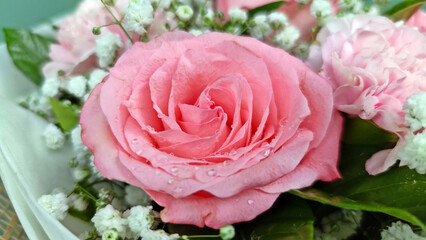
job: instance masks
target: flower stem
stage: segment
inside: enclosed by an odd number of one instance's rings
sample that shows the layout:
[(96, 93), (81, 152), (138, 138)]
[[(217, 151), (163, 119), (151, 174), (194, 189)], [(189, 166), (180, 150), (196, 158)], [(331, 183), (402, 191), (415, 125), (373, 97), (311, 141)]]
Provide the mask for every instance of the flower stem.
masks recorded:
[(122, 24), (120, 20), (118, 20), (118, 19), (113, 13), (108, 6), (104, 1), (105, 0), (100, 0), (104, 6), (114, 19), (116, 22), (120, 27), (128, 38), (132, 44), (134, 43), (131, 37)]

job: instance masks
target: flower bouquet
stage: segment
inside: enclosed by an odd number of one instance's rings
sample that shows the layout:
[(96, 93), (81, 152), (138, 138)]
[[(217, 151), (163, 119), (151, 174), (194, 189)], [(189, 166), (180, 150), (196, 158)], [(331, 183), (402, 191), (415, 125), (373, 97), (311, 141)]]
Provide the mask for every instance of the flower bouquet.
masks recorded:
[(424, 1), (295, 0), (285, 1), (258, 0), (83, 0), (75, 12), (38, 31), (4, 29), (6, 45), (1, 48), (0, 172), (23, 226), (31, 239), (224, 239), (426, 239), (426, 20), (426, 15), (421, 9)]

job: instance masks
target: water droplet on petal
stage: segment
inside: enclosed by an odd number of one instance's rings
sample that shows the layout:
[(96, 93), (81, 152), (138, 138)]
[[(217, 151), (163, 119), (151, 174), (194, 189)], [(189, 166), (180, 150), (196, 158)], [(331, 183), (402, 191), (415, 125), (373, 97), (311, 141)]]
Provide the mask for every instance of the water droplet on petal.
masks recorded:
[(268, 157), (270, 155), (271, 151), (271, 149), (267, 149), (263, 154), (264, 157)]
[(176, 187), (174, 190), (174, 192), (175, 192), (179, 193), (183, 191), (184, 190), (180, 187)]
[(133, 144), (137, 144), (139, 140), (137, 138), (133, 138), (135, 139), (132, 139), (131, 143)]
[(173, 173), (177, 173), (179, 169), (177, 167), (173, 167), (172, 169), (171, 167), (171, 172)]
[(251, 205), (255, 202), (254, 201), (250, 199), (250, 200), (247, 201), (249, 205)]
[(157, 169), (155, 172), (155, 175), (159, 175), (160, 173), (159, 169), (158, 171)]
[(200, 168), (196, 166), (195, 169), (197, 172)]
[(173, 184), (174, 180), (173, 179), (169, 179), (168, 182), (168, 184)]
[(141, 156), (143, 152), (143, 150), (139, 150), (137, 153), (137, 155)]
[(213, 169), (210, 170), (206, 173), (210, 176), (215, 176), (216, 175), (216, 171)]
[(223, 166), (229, 166), (230, 164), (231, 163), (227, 160), (226, 160), (223, 162)]

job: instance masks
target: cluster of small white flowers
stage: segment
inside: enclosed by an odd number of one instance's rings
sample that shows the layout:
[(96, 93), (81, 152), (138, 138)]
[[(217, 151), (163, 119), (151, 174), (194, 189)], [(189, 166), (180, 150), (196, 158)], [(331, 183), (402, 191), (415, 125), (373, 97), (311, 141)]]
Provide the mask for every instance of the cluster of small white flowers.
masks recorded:
[(124, 26), (126, 30), (135, 32), (142, 35), (147, 32), (147, 27), (153, 22), (154, 16), (154, 10), (150, 1), (148, 0), (131, 0), (128, 7), (125, 11), (124, 20)]
[(70, 206), (75, 209), (79, 211), (83, 211), (87, 209), (88, 205), (87, 199), (86, 201), (83, 197), (73, 194), (68, 198), (68, 199)]
[(289, 24), (287, 16), (285, 14), (278, 12), (274, 12), (268, 15), (268, 19), (273, 30), (279, 30), (283, 28)]
[(240, 8), (233, 8), (228, 11), (228, 15), (231, 22), (231, 23), (236, 24), (241, 24), (245, 23), (248, 19), (248, 15), (247, 11), (244, 10)]
[(39, 198), (38, 202), (50, 215), (59, 220), (63, 220), (66, 216), (68, 208), (69, 208), (68, 204), (68, 200), (66, 196), (63, 192), (59, 192), (57, 193), (44, 195)]
[(89, 79), (88, 84), (90, 90), (94, 89), (94, 87), (102, 81), (108, 74), (109, 73), (101, 69), (95, 69), (95, 70), (91, 72)]
[(309, 52), (310, 44), (306, 42), (301, 42), (293, 49), (293, 53), (294, 55), (302, 60), (306, 60), (308, 57)]
[(51, 97), (55, 97), (59, 92), (60, 83), (59, 79), (55, 77), (50, 77), (52, 78), (47, 78), (45, 79), (41, 88), (41, 92), (44, 96)]
[(194, 11), (191, 6), (187, 5), (180, 5), (176, 10), (176, 15), (181, 21), (185, 22), (189, 21), (192, 17), (194, 13)]
[(175, 240), (180, 238), (181, 237), (177, 234), (172, 234), (170, 235), (163, 230), (148, 230), (146, 231), (145, 231), (142, 237), (144, 238), (142, 239), (159, 240)]
[(126, 234), (127, 220), (124, 218), (122, 218), (122, 214), (111, 205), (107, 205), (107, 206), (98, 210), (91, 220), (93, 222), (96, 229), (101, 235), (110, 230), (116, 230), (119, 236), (123, 238), (127, 235)]
[(94, 178), (102, 179), (104, 178), (102, 174), (101, 174), (97, 168), (94, 163), (94, 156), (92, 156), (94, 155), (90, 156), (89, 162), (89, 166), (92, 173), (92, 176), (96, 177)]
[(358, 0), (339, 0), (338, 2), (339, 10), (341, 11), (345, 11), (350, 12), (354, 14), (364, 13), (364, 4), (362, 1)]
[(314, 16), (318, 18), (322, 18), (328, 16), (332, 14), (332, 6), (329, 0), (314, 0), (311, 5), (310, 9), (310, 13)]
[(327, 240), (331, 239), (340, 240), (345, 239), (350, 236), (356, 233), (356, 229), (357, 229), (362, 217), (362, 212), (354, 210), (344, 210), (338, 211), (333, 213), (328, 216), (323, 218), (321, 222), (322, 232), (317, 229), (315, 239), (318, 240)]
[(286, 50), (290, 49), (294, 46), (296, 42), (300, 37), (300, 30), (293, 26), (289, 26), (285, 28), (284, 29), (284, 30), (274, 36), (274, 42), (279, 46)]
[(154, 223), (154, 215), (152, 212), (152, 206), (145, 207), (141, 206), (135, 206), (137, 207), (132, 207), (129, 211), (129, 216), (127, 217), (128, 221), (128, 224), (131, 231), (139, 236), (142, 236), (145, 232), (149, 230)]
[(162, 10), (167, 9), (169, 9), (170, 5), (172, 1), (170, 0), (151, 0), (151, 4), (154, 6), (156, 6), (156, 9)]
[(125, 194), (125, 199), (128, 204), (132, 206), (139, 205), (146, 206), (150, 204), (151, 202), (150, 196), (146, 194), (142, 189), (129, 185), (127, 186), (126, 186), (124, 190), (125, 190), (126, 196)]
[(62, 132), (57, 126), (52, 123), (49, 123), (45, 128), (43, 134), (44, 139), (47, 147), (54, 150), (61, 148), (64, 145), (65, 141), (65, 136)]
[(38, 92), (35, 92), (33, 93), (25, 99), (22, 102), (28, 106), (29, 110), (30, 110), (37, 113), (38, 112), (40, 112), (48, 115), (50, 113), (51, 107), (48, 97)]
[(73, 129), (72, 129), (70, 134), (74, 152), (75, 152), (78, 157), (80, 158), (83, 157), (79, 155), (85, 155), (87, 152), (87, 148), (83, 143), (81, 137), (81, 127), (82, 126), (78, 125)]
[(66, 91), (73, 95), (80, 98), (84, 96), (86, 94), (86, 90), (87, 80), (84, 76), (77, 76), (70, 78), (67, 86), (67, 87)]
[(426, 92), (422, 92), (408, 98), (405, 103), (404, 106), (405, 120), (405, 124), (410, 127), (411, 131), (415, 132), (416, 131), (421, 129), (422, 128), (426, 127)]
[(261, 14), (256, 16), (253, 19), (253, 26), (249, 28), (250, 35), (258, 39), (262, 39), (270, 34), (272, 29), (269, 23), (267, 15)]
[(91, 172), (87, 167), (78, 167), (73, 170), (73, 175), (74, 179), (78, 182), (90, 176)]
[(407, 166), (411, 169), (415, 169), (418, 173), (422, 174), (426, 174), (426, 131), (421, 132), (416, 134), (410, 133), (406, 136), (405, 135), (406, 141), (404, 148), (398, 153), (398, 157), (400, 160), (400, 166)]
[(392, 224), (392, 225), (386, 229), (381, 232), (381, 236), (382, 240), (426, 240), (426, 237), (422, 237), (414, 233), (409, 225), (398, 221), (393, 223)]
[(107, 32), (100, 37), (96, 39), (96, 54), (98, 57), (98, 63), (101, 68), (106, 68), (113, 64), (116, 57), (117, 56), (117, 52), (119, 48), (123, 47), (123, 44), (119, 35), (113, 33)]

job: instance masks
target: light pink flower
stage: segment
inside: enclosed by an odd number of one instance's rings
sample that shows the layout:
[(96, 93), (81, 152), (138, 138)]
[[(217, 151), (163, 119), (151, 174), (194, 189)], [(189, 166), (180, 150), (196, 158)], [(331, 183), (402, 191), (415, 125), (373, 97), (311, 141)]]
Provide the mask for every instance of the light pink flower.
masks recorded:
[[(278, 11), (285, 13), (288, 18), (290, 23), (297, 27), (301, 32), (301, 40), (305, 41), (309, 41), (312, 37), (311, 28), (315, 26), (316, 22), (315, 17), (311, 15), (310, 10), (311, 2), (302, 8), (296, 0), (288, 0)], [(227, 14), (230, 9), (237, 8), (252, 9), (269, 3), (276, 2), (276, 0), (217, 0), (217, 8)], [(337, 0), (331, 0), (334, 15), (337, 11)]]
[(222, 33), (209, 33), (196, 37), (186, 32), (174, 32), (165, 34), (147, 43), (138, 42), (122, 56), (110, 71), (110, 75), (94, 89), (83, 108), (81, 116), (82, 135), (83, 143), (94, 153), (96, 166), (105, 177), (122, 181), (142, 188), (159, 204), (166, 207), (161, 213), (162, 221), (218, 228), (224, 225), (252, 219), (270, 207), (282, 192), (309, 186), (316, 180), (330, 181), (339, 177), (337, 167), (338, 149), (342, 124), (341, 117), (333, 110), (332, 89), (326, 81), (299, 60), (283, 51), (269, 46), (255, 39)]
[(396, 162), (396, 153), (403, 143), (405, 132), (403, 106), (406, 99), (410, 96), (426, 89), (426, 36), (411, 28), (397, 25), (385, 17), (366, 15), (360, 15), (350, 19), (343, 19), (337, 22), (327, 24), (318, 35), (317, 39), (322, 45), (323, 73), (333, 84), (335, 104), (338, 110), (354, 115), (359, 115), (361, 118), (371, 120), (385, 130), (396, 133), (401, 137), (400, 141), (395, 149), (377, 153), (368, 161), (366, 166), (369, 173), (374, 174), (381, 173)]
[[(97, 66), (97, 60), (95, 55), (96, 41), (101, 35), (94, 35), (92, 32), (93, 27), (97, 27), (111, 23), (115, 20), (107, 11), (99, 0), (84, 0), (78, 7), (74, 14), (63, 19), (60, 25), (58, 33), (58, 44), (51, 44), (49, 54), (51, 61), (44, 66), (43, 73), (45, 77), (56, 77), (59, 70), (61, 70), (68, 74), (72, 72), (76, 74), (84, 74), (89, 70)], [(124, 44), (127, 39), (120, 27), (115, 25), (102, 28), (102, 34), (108, 31), (120, 35)], [(128, 0), (116, 0), (116, 9), (123, 11), (128, 7)], [(114, 12), (119, 16), (123, 13)]]
[(421, 10), (418, 10), (414, 15), (410, 17), (406, 24), (408, 26), (417, 28), (420, 32), (425, 33), (426, 33), (426, 13)]

